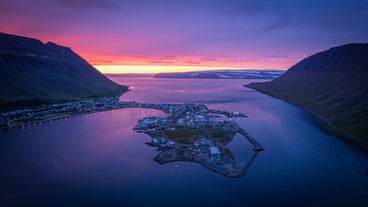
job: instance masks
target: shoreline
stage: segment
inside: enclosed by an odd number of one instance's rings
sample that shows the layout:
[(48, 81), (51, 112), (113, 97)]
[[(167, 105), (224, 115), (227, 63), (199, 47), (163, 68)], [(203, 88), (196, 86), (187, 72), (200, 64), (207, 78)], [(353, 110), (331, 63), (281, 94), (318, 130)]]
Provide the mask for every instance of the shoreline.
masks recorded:
[[(14, 127), (35, 126), (40, 123), (49, 122), (56, 120), (63, 120), (73, 117), (126, 108), (143, 108), (160, 110), (168, 115), (162, 118), (154, 117), (147, 117), (138, 121), (138, 124), (132, 129), (138, 132), (145, 133), (151, 137), (151, 142), (145, 143), (151, 146), (158, 147), (159, 154), (153, 159), (160, 164), (164, 164), (169, 162), (184, 161), (199, 163), (205, 168), (225, 176), (233, 178), (243, 177), (245, 173), (259, 152), (265, 149), (258, 143), (243, 129), (234, 121), (220, 120), (213, 119), (220, 114), (224, 115), (230, 119), (232, 117), (248, 117), (240, 112), (232, 112), (208, 109), (206, 105), (193, 103), (175, 104), (161, 104), (141, 103), (133, 101), (127, 102), (120, 102), (118, 97), (104, 97), (102, 98), (86, 100), (71, 103), (55, 104), (36, 110), (24, 110), (8, 114), (6, 123), (1, 113), (3, 126), (4, 122), (10, 130)], [(244, 166), (238, 166), (234, 159), (234, 156), (227, 145), (233, 138), (238, 133), (244, 136), (253, 147), (253, 153), (247, 161)]]
[(296, 107), (312, 115), (313, 118), (317, 121), (318, 125), (322, 127), (326, 132), (341, 139), (351, 142), (352, 142), (360, 146), (366, 148), (364, 149), (368, 148), (368, 140), (355, 136), (336, 126), (332, 124), (328, 121), (321, 115), (306, 108), (301, 105), (295, 103), (286, 99), (271, 91), (263, 88), (264, 87), (259, 87), (253, 83), (246, 85), (242, 85), (245, 87), (252, 89), (269, 96), (279, 99)]
[[(31, 109), (23, 109), (14, 111), (10, 111), (1, 113), (0, 120), (4, 122), (0, 125), (0, 129), (8, 129), (30, 125), (35, 125), (41, 123), (57, 120), (65, 119), (74, 117), (112, 110), (123, 108), (118, 105), (118, 102), (120, 95), (126, 92), (123, 92), (118, 95), (110, 97), (102, 97), (91, 99), (84, 99), (77, 101), (68, 102), (64, 102), (57, 104), (49, 104), (45, 106), (39, 108)], [(97, 106), (95, 105), (102, 104), (100, 100), (110, 103), (103, 103), (108, 105)], [(32, 118), (37, 120), (27, 120)], [(43, 117), (48, 115), (52, 117)], [(68, 107), (70, 109), (63, 109)]]

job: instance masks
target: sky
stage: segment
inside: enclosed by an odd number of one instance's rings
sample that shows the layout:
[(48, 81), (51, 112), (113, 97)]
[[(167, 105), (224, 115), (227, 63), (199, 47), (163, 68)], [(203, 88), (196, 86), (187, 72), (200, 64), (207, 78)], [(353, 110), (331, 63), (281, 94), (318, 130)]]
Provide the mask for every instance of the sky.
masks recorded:
[(241, 69), (245, 68), (266, 69), (287, 69), (301, 60), (315, 53), (339, 45), (356, 42), (368, 42), (368, 0), (201, 0), (11, 0), (0, 0), (0, 32), (30, 37), (70, 47), (77, 53), (101, 71), (105, 73), (147, 73), (215, 69)]

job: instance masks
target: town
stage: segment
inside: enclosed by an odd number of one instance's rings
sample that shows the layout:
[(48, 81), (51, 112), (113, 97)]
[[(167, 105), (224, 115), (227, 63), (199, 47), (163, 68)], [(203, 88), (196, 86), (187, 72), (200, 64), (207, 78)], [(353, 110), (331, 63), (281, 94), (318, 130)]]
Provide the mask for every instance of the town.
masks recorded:
[[(126, 108), (145, 108), (161, 110), (167, 114), (165, 118), (155, 117), (147, 117), (139, 121), (134, 130), (147, 134), (151, 137), (151, 141), (145, 144), (158, 148), (159, 154), (153, 159), (157, 162), (161, 164), (178, 161), (187, 161), (199, 163), (208, 169), (217, 173), (230, 177), (242, 177), (258, 153), (264, 150), (256, 141), (235, 122), (228, 118), (237, 117), (247, 117), (239, 112), (231, 112), (208, 109), (206, 105), (197, 103), (173, 104), (161, 104), (139, 103), (134, 101), (128, 102), (119, 102), (119, 97), (103, 97), (101, 98), (87, 99), (66, 103), (55, 104), (34, 108), (24, 109), (8, 112), (4, 112), (0, 114), (0, 124), (1, 128), (10, 128), (19, 126), (24, 127), (47, 121), (51, 121), (57, 119), (63, 119), (74, 116), (110, 110)], [(253, 146), (254, 154), (248, 160), (245, 166), (239, 166), (235, 163), (233, 155), (227, 145), (237, 133), (242, 134)]]
[[(47, 105), (43, 105), (36, 107), (30, 108), (20, 109), (13, 111), (9, 111), (0, 113), (0, 128), (10, 128), (20, 126), (30, 125), (48, 121), (67, 118), (75, 116), (104, 111), (125, 108), (149, 108), (161, 110), (169, 114), (176, 113), (178, 112), (173, 110), (182, 110), (179, 108), (174, 109), (170, 107), (170, 104), (160, 104), (138, 103), (133, 101), (129, 102), (119, 102), (119, 96), (112, 96), (110, 97), (104, 97), (87, 99), (83, 99), (65, 103), (58, 103)], [(219, 113), (222, 113), (230, 117), (234, 116), (243, 116), (235, 113), (223, 112), (219, 111)]]
[[(242, 177), (259, 151), (265, 150), (235, 122), (230, 120), (226, 120), (221, 116), (232, 117), (246, 117), (242, 113), (236, 112), (229, 112), (214, 110), (209, 110), (204, 104), (188, 103), (183, 104), (168, 104), (150, 105), (150, 108), (156, 108), (160, 109), (169, 115), (163, 118), (155, 117), (147, 117), (139, 121), (134, 130), (147, 134), (152, 138), (151, 142), (147, 142), (148, 145), (157, 147), (160, 152), (153, 160), (161, 164), (178, 161), (187, 161), (199, 163), (210, 170), (228, 177)], [(242, 134), (253, 146), (254, 154), (249, 158), (247, 163), (243, 166), (239, 166), (235, 163), (233, 155), (227, 145), (237, 133)]]
[(119, 103), (119, 97), (111, 96), (113, 97), (104, 97), (87, 99), (83, 99), (65, 103), (58, 103), (47, 105), (43, 105), (36, 107), (31, 108), (19, 109), (14, 111), (4, 112), (0, 113), (0, 128), (10, 128), (20, 126), (33, 125), (47, 121), (69, 118), (69, 117), (109, 110), (117, 109), (122, 107)]

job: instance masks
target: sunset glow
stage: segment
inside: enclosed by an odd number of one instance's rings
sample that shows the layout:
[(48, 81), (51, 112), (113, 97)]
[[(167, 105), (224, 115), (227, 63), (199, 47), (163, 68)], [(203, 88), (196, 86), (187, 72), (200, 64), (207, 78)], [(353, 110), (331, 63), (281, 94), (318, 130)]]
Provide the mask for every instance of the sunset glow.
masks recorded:
[(309, 55), (327, 48), (353, 42), (367, 42), (368, 25), (364, 22), (368, 17), (367, 4), (359, 0), (355, 1), (339, 0), (331, 2), (325, 1), (295, 1), (291, 0), (273, 1), (214, 0), (208, 1), (150, 1), (108, 0), (104, 1), (96, 0), (39, 0), (35, 1), (21, 0), (2, 0), (0, 4), (0, 32), (36, 38), (44, 42), (51, 42), (69, 47), (103, 72), (134, 73), (193, 70), (213, 68), (230, 69), (286, 69)]
[(209, 59), (197, 57), (179, 57), (175, 56), (155, 57), (132, 57), (128, 56), (124, 57), (112, 56), (103, 56), (99, 57), (98, 54), (87, 55), (83, 57), (96, 68), (103, 73), (148, 73), (171, 72), (197, 71), (202, 70), (213, 70), (230, 69), (234, 70), (241, 69), (286, 69), (297, 62), (299, 59), (289, 59), (285, 61), (280, 61), (276, 58), (266, 58), (249, 56), (246, 58), (237, 58), (235, 54), (234, 57), (230, 57), (213, 59)]
[[(194, 71), (215, 70), (219, 70), (223, 69), (226, 67), (222, 67), (200, 66), (172, 66), (152, 65), (95, 65), (95, 69), (96, 68), (103, 73), (107, 74), (126, 73), (146, 73), (150, 74), (155, 73), (179, 72)], [(242, 68), (226, 68), (227, 69), (244, 69)]]

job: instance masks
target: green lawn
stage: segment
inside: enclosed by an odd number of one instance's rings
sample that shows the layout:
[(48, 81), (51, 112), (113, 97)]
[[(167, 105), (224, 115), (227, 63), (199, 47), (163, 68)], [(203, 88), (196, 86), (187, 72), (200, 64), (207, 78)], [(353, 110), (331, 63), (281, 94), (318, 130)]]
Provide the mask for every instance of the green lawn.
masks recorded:
[(198, 137), (202, 135), (203, 137), (204, 135), (201, 130), (197, 129), (190, 129), (184, 128), (180, 128), (176, 131), (166, 131), (164, 132), (166, 137), (167, 137), (178, 142), (178, 143), (187, 144), (193, 144), (194, 142), (194, 141), (198, 140)]
[(207, 128), (207, 130), (210, 134), (213, 141), (217, 143), (226, 143), (230, 142), (235, 134), (231, 132), (227, 132), (222, 130), (223, 129), (217, 128)]

